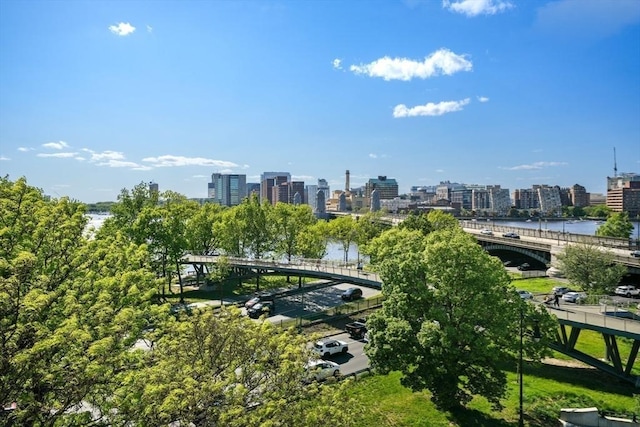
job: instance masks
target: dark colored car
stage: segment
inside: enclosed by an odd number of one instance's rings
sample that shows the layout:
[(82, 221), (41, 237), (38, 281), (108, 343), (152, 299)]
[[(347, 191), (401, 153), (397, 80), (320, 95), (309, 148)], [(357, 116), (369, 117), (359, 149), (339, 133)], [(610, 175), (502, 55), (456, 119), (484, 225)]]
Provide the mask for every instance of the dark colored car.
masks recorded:
[(256, 319), (263, 315), (271, 316), (275, 310), (275, 305), (273, 301), (263, 301), (255, 304), (250, 308), (247, 309), (247, 313), (250, 318)]
[(256, 295), (245, 303), (245, 308), (249, 309), (250, 308), (254, 305), (260, 302), (266, 301), (270, 301), (273, 302), (274, 300), (274, 295), (268, 292), (261, 292), (256, 294), (254, 294)]
[(513, 232), (507, 232), (502, 235), (503, 237), (508, 238), (520, 239), (520, 237), (517, 233)]
[(362, 298), (363, 294), (362, 289), (358, 288), (353, 287), (355, 288), (350, 288), (346, 290), (342, 293), (341, 298), (346, 301), (352, 301), (356, 299)]

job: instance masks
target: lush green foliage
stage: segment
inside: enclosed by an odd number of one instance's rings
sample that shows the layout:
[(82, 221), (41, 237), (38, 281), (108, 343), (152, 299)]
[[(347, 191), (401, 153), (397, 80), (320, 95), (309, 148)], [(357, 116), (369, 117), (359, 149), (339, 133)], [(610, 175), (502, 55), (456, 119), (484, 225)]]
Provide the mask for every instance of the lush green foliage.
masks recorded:
[(149, 268), (145, 247), (136, 245), (119, 233), (106, 238), (89, 240), (84, 237), (84, 229), (87, 222), (83, 205), (64, 199), (46, 201), (39, 190), (28, 186), (23, 178), (13, 183), (3, 178), (0, 183), (0, 362), (0, 403), (4, 405), (15, 402), (17, 409), (11, 415), (18, 425), (51, 425), (65, 416), (64, 412), (83, 402), (98, 405), (104, 402), (117, 386), (113, 375), (127, 367), (128, 350), (159, 312), (149, 303), (154, 289), (153, 275)]
[[(238, 311), (229, 311), (218, 317), (207, 311), (176, 319), (170, 313), (168, 304), (158, 305), (155, 296), (159, 281), (165, 287), (182, 268), (179, 262), (185, 250), (196, 249), (205, 252), (222, 246), (231, 239), (221, 231), (239, 229), (244, 233), (242, 251), (260, 257), (275, 241), (260, 227), (270, 220), (271, 208), (249, 201), (234, 211), (200, 207), (177, 193), (150, 193), (142, 183), (131, 191), (123, 190), (119, 202), (113, 205), (113, 215), (98, 232), (86, 233), (85, 206), (65, 199), (47, 201), (40, 190), (28, 186), (24, 178), (12, 183), (6, 178), (0, 180), (0, 413), (0, 421), (21, 425), (128, 425), (163, 426), (175, 421), (222, 425), (316, 426), (320, 420), (339, 425), (351, 425), (360, 407), (342, 396), (347, 383), (334, 386), (302, 386), (303, 368), (309, 357), (302, 338), (290, 331), (282, 332), (267, 323), (256, 323), (240, 316)], [(143, 340), (153, 343), (151, 351), (134, 350)], [(9, 415), (2, 414), (6, 405), (16, 405)]]
[[(552, 331), (552, 321), (545, 311), (536, 311), (534, 307), (525, 303), (516, 295), (508, 277), (499, 260), (490, 256), (467, 233), (445, 220), (439, 220), (435, 224), (444, 224), (424, 238), (424, 226), (414, 230), (397, 228), (384, 233), (368, 246), (375, 261), (375, 267), (384, 281), (383, 289), (386, 299), (382, 308), (368, 319), (370, 341), (366, 350), (374, 367), (384, 373), (397, 370), (403, 373), (402, 384), (416, 391), (428, 389), (432, 393), (431, 398), (437, 407), (447, 409), (468, 403), (474, 394), (484, 396), (497, 408), (506, 390), (506, 378), (498, 362), (517, 352), (521, 316), (539, 321), (542, 331)], [(538, 358), (544, 351), (544, 345), (527, 340), (526, 351), (529, 357)]]
[(567, 245), (562, 252), (557, 255), (559, 262), (559, 267), (570, 282), (584, 291), (594, 294), (602, 295), (610, 293), (613, 290), (627, 270), (625, 266), (614, 262), (613, 254), (607, 251), (602, 250), (598, 247), (592, 245), (582, 244), (576, 244), (574, 245)]
[(343, 395), (346, 384), (334, 387), (304, 384), (304, 362), (310, 357), (305, 338), (292, 330), (282, 331), (268, 322), (254, 322), (240, 314), (239, 309), (229, 309), (216, 314), (210, 311), (198, 311), (181, 316), (164, 327), (164, 333), (153, 344), (153, 352), (140, 352), (136, 369), (119, 375), (123, 385), (114, 397), (113, 404), (117, 411), (114, 417), (117, 423), (145, 426), (158, 426), (176, 422), (181, 424), (239, 426), (255, 425), (294, 426), (314, 425), (319, 420), (336, 425), (350, 425), (359, 406)]
[(628, 239), (630, 236), (634, 228), (626, 212), (617, 212), (609, 215), (605, 223), (600, 226), (596, 231), (596, 235), (599, 236), (615, 237), (619, 238)]

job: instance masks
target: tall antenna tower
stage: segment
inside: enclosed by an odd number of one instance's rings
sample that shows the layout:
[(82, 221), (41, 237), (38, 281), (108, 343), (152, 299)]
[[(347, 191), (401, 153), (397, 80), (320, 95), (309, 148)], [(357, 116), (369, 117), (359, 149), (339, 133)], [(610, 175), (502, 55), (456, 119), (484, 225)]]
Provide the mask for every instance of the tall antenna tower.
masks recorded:
[(617, 166), (616, 155), (616, 151), (615, 147), (613, 147), (614, 159), (614, 177), (617, 177)]

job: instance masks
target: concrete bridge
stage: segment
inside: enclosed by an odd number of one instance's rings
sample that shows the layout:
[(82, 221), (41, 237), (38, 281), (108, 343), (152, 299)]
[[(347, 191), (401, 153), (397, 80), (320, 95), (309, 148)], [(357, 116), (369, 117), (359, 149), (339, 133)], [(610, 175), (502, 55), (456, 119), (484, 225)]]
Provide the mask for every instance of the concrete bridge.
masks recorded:
[[(640, 347), (640, 321), (622, 318), (623, 311), (614, 308), (603, 311), (601, 306), (564, 305), (558, 308), (542, 305), (557, 318), (559, 326), (551, 346), (554, 349), (640, 387), (640, 377), (632, 372)], [(240, 274), (244, 277), (258, 277), (265, 274), (276, 274), (339, 281), (356, 285), (381, 289), (382, 281), (378, 275), (361, 269), (357, 265), (321, 260), (304, 259), (287, 262), (270, 260), (196, 255), (186, 255), (181, 263), (192, 265), (199, 274), (204, 274), (205, 265), (214, 264), (223, 259)], [(582, 330), (592, 330), (602, 334), (610, 363), (602, 361), (594, 357), (576, 350), (575, 345)], [(632, 348), (627, 360), (623, 359), (618, 349), (617, 340), (618, 336), (632, 340)]]
[[(629, 241), (624, 239), (565, 233), (555, 231), (513, 227), (500, 225), (499, 222), (486, 223), (471, 221), (461, 221), (462, 228), (467, 232), (474, 235), (478, 241), (487, 251), (500, 250), (507, 250), (524, 254), (548, 266), (554, 264), (557, 254), (562, 252), (567, 245), (578, 244), (587, 244), (606, 249), (613, 254), (615, 262), (625, 265), (632, 274), (640, 275), (640, 258), (630, 256)], [(502, 233), (514, 232), (519, 235), (520, 239), (502, 237)], [(492, 230), (493, 235), (481, 234), (482, 229)]]

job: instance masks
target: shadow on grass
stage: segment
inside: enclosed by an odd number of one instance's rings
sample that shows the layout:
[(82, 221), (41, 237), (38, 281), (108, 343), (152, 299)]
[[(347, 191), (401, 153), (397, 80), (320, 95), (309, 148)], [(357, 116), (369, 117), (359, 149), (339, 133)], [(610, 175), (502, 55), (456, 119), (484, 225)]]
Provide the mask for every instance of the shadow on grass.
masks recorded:
[[(593, 390), (618, 394), (630, 397), (634, 395), (637, 391), (633, 385), (597, 369), (589, 367), (580, 367), (560, 366), (542, 363), (531, 364), (526, 363), (523, 371), (525, 375), (538, 377), (572, 385), (579, 386)], [(516, 373), (516, 364), (504, 362), (502, 370)]]
[(513, 427), (514, 424), (501, 419), (495, 418), (487, 414), (474, 409), (464, 408), (458, 408), (450, 412), (448, 418), (458, 425), (468, 427)]

